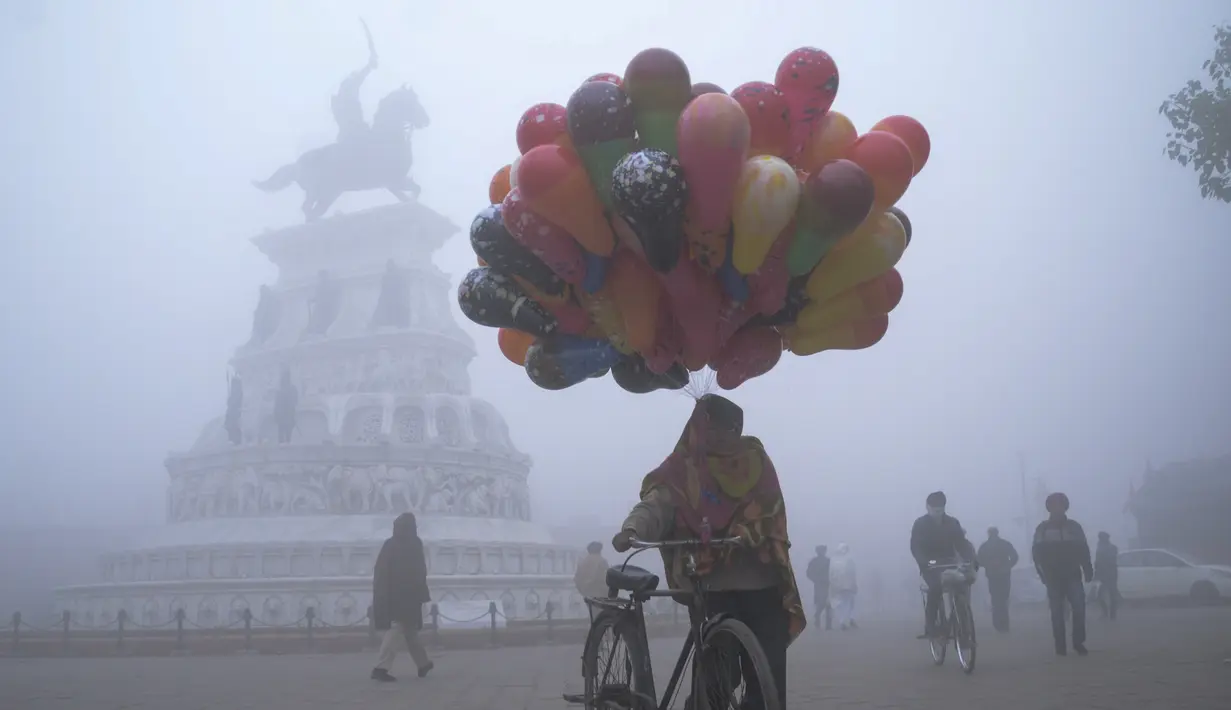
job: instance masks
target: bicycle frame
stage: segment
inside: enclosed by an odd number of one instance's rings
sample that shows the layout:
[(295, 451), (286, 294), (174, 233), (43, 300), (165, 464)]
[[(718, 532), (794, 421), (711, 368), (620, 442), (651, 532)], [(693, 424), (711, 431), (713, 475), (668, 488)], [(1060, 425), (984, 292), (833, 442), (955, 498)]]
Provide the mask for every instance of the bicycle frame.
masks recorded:
[[(721, 538), (705, 543), (698, 540), (682, 540), (650, 543), (634, 539), (632, 546), (637, 550), (624, 561), (625, 566), (635, 555), (647, 550), (674, 547), (683, 548), (685, 574), (693, 587), (691, 592), (672, 590), (656, 590), (630, 594), (629, 599), (586, 599), (593, 605), (615, 610), (632, 617), (642, 648), (646, 649), (643, 668), (637, 669), (645, 682), (640, 684), (649, 690), (644, 696), (656, 710), (667, 710), (679, 687), (687, 662), (697, 649), (701, 648), (703, 636), (711, 621), (706, 604), (706, 586), (697, 573), (696, 556), (691, 548), (707, 545), (736, 544), (743, 543), (741, 538)], [(644, 603), (654, 597), (689, 597), (689, 631), (675, 664), (669, 681), (660, 700), (657, 696), (645, 622)], [(694, 680), (697, 676), (697, 668), (694, 662)], [(695, 617), (701, 623), (692, 623)]]

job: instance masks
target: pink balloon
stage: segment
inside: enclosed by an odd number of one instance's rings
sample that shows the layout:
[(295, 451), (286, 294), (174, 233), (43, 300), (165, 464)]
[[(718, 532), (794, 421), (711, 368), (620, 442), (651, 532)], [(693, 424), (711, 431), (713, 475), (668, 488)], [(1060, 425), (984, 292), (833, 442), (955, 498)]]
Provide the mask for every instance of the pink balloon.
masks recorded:
[(518, 243), (527, 248), (565, 282), (577, 286), (583, 282), (586, 272), (585, 262), (579, 245), (566, 230), (550, 222), (530, 209), (529, 205), (521, 196), (519, 188), (513, 188), (504, 199), (502, 206), (503, 221), (506, 228)]
[(732, 199), (748, 150), (751, 136), (749, 119), (736, 99), (721, 93), (709, 93), (696, 97), (684, 110), (677, 125), (678, 159), (683, 169), (689, 192), (689, 213), (699, 229), (722, 231), (724, 238), (731, 218)]
[(767, 316), (777, 313), (785, 306), (790, 279), (787, 257), (794, 235), (794, 223), (790, 223), (779, 235), (758, 270), (747, 277), (747, 283), (750, 291), (749, 306), (750, 311)]
[[(729, 298), (724, 301), (722, 309), (719, 315), (718, 326), (718, 352), (720, 356), (728, 341), (757, 313), (748, 302), (740, 303), (733, 302)], [(715, 369), (711, 363), (711, 369)]]
[(717, 281), (698, 264), (687, 256), (685, 251), (672, 271), (660, 277), (672, 307), (672, 312), (679, 325), (684, 361), (691, 363), (706, 363), (718, 352), (720, 344), (718, 328), (718, 320), (722, 310), (723, 300), (721, 288)]
[(768, 372), (780, 361), (782, 350), (782, 339), (778, 332), (771, 327), (757, 327), (742, 330), (735, 334), (726, 345), (721, 353), (711, 365), (717, 374), (717, 384), (724, 390), (734, 389), (748, 380)]

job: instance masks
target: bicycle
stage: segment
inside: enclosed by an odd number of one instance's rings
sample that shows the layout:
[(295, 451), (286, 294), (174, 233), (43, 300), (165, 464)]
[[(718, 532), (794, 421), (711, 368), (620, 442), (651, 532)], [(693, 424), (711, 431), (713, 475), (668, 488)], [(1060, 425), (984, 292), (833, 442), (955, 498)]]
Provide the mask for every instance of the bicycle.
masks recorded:
[[(928, 569), (941, 571), (941, 583), (944, 600), (939, 611), (941, 619), (928, 639), (932, 659), (937, 666), (944, 665), (948, 644), (952, 639), (962, 669), (967, 675), (975, 670), (977, 641), (970, 598), (970, 589), (976, 579), (971, 564), (962, 562), (949, 564), (941, 564), (929, 560)], [(924, 594), (925, 611), (927, 584), (920, 587)]]
[[(760, 690), (762, 706), (748, 704), (748, 696), (732, 706), (754, 710), (782, 710), (775, 681), (766, 654), (748, 625), (726, 614), (708, 614), (704, 582), (698, 575), (695, 549), (703, 546), (742, 545), (742, 538), (721, 538), (705, 542), (698, 540), (651, 542), (633, 539), (630, 546), (636, 550), (628, 559), (648, 549), (680, 548), (684, 557), (684, 571), (692, 583), (693, 592), (658, 589), (659, 577), (642, 568), (626, 564), (608, 569), (606, 581), (610, 589), (608, 598), (586, 598), (586, 603), (600, 611), (594, 616), (582, 653), (582, 670), (585, 681), (584, 695), (564, 695), (566, 701), (584, 705), (587, 710), (668, 710), (680, 688), (686, 664), (693, 659), (690, 700), (705, 699), (685, 704), (692, 710), (729, 708), (741, 681), (755, 681)], [(650, 657), (643, 605), (654, 596), (687, 600), (691, 618), (703, 621), (692, 623), (660, 702)], [(627, 679), (615, 682), (610, 676), (616, 664), (629, 673)], [(627, 657), (619, 664), (613, 663), (621, 641), (627, 649)], [(606, 654), (602, 642), (609, 632), (615, 640)], [(711, 684), (719, 685), (716, 699), (711, 700)], [(718, 656), (731, 649), (738, 655)], [(618, 592), (628, 592), (628, 597), (619, 597)]]

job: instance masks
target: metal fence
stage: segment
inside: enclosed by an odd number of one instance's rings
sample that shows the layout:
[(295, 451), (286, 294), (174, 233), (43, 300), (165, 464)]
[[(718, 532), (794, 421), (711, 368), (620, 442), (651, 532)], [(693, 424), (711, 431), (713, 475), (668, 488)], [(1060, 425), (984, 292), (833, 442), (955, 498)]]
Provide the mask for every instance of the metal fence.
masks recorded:
[[(212, 625), (195, 623), (189, 619), (184, 609), (176, 609), (171, 619), (163, 623), (143, 624), (136, 621), (122, 608), (112, 622), (99, 625), (83, 624), (65, 610), (57, 622), (46, 626), (31, 625), (19, 611), (12, 614), (8, 630), (10, 655), (73, 655), (87, 650), (126, 653), (143, 644), (165, 648), (169, 643), (172, 654), (189, 654), (196, 646), (255, 652), (257, 639), (275, 639), (284, 650), (319, 650), (318, 643), (322, 638), (344, 638), (374, 647), (379, 640), (370, 605), (365, 615), (352, 623), (332, 624), (320, 619), (314, 606), (308, 607), (300, 618), (288, 623), (274, 623), (258, 617), (245, 608), (229, 623)], [(589, 618), (559, 619), (550, 600), (537, 617), (511, 619), (492, 601), (485, 612), (468, 619), (455, 619), (442, 613), (437, 603), (432, 603), (423, 630), (426, 639), (438, 646), (448, 645), (448, 638), (463, 638), (493, 645), (555, 643), (558, 633), (583, 634), (589, 625)], [(675, 626), (681, 623), (678, 605), (673, 604), (670, 613), (646, 616), (658, 626)], [(488, 618), (487, 629), (441, 627), (443, 622), (471, 625)]]

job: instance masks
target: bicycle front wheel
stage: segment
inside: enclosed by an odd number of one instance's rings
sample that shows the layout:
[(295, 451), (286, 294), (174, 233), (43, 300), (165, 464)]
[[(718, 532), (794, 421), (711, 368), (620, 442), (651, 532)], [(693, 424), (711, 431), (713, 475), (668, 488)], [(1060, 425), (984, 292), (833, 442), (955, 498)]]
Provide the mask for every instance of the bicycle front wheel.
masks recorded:
[(959, 662), (966, 675), (972, 673), (975, 667), (976, 653), (976, 641), (972, 610), (968, 599), (955, 600), (954, 607), (954, 625), (955, 629), (954, 640)]
[(585, 690), (584, 701), (586, 710), (651, 710), (654, 706), (652, 691), (653, 680), (644, 678), (647, 667), (648, 651), (633, 619), (629, 614), (609, 609), (599, 613), (593, 621), (583, 649), (582, 662)]
[(711, 626), (704, 635), (702, 652), (696, 657), (696, 683), (693, 697), (697, 697), (696, 690), (702, 690), (700, 697), (705, 698), (704, 710), (734, 707), (752, 710), (783, 710), (779, 692), (767, 655), (755, 635), (747, 625), (737, 619), (726, 618)]

